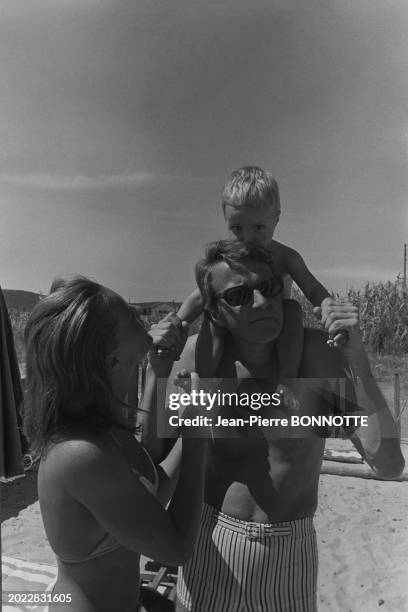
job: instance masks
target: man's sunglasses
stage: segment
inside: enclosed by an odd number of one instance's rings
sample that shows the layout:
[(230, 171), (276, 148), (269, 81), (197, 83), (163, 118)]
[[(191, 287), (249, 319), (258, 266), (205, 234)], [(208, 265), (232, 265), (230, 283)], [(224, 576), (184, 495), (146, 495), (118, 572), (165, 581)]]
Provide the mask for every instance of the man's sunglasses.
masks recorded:
[(220, 294), (216, 295), (217, 299), (223, 299), (231, 306), (241, 306), (246, 305), (253, 299), (253, 291), (257, 290), (266, 298), (274, 298), (282, 293), (284, 284), (280, 277), (274, 276), (255, 285), (247, 285), (245, 284), (230, 288)]

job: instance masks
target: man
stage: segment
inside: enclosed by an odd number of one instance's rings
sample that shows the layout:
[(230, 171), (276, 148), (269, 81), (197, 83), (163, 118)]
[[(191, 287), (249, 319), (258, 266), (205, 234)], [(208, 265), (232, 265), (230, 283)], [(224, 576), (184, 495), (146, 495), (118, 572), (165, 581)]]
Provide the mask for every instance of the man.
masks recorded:
[[(394, 422), (370, 370), (358, 325), (358, 310), (351, 304), (329, 300), (320, 320), (332, 336), (341, 329), (347, 331), (348, 343), (341, 349), (328, 348), (324, 332), (310, 329), (304, 330), (304, 347), (299, 373), (299, 404), (291, 412), (283, 400), (255, 411), (250, 407), (221, 405), (217, 415), (212, 413), (212, 438), (209, 443), (206, 473), (205, 503), (200, 533), (193, 557), (180, 571), (178, 587), (178, 610), (200, 612), (271, 612), (311, 612), (316, 610), (317, 548), (313, 522), (324, 443), (323, 431), (280, 426), (248, 425), (249, 417), (255, 415), (267, 419), (342, 414), (368, 417), (366, 427), (349, 426), (348, 430), (353, 443), (375, 472), (385, 478), (397, 478), (404, 466)], [(282, 327), (281, 279), (275, 276), (268, 251), (233, 241), (222, 241), (209, 245), (206, 256), (197, 266), (197, 279), (208, 315), (215, 324), (226, 328), (224, 353), (214, 375), (225, 382), (236, 379), (236, 390), (251, 397), (260, 392), (273, 395), (279, 375), (275, 343)], [(177, 365), (177, 370), (195, 370), (196, 337), (190, 337)], [(335, 379), (345, 380), (346, 398), (340, 391)], [(220, 417), (225, 418), (225, 427), (219, 426)]]

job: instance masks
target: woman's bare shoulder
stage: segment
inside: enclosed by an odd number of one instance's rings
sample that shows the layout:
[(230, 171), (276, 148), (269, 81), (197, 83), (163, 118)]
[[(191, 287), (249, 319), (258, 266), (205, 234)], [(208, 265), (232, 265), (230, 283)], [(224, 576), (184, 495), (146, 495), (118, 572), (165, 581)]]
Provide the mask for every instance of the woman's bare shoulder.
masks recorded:
[(43, 451), (40, 466), (40, 470), (43, 476), (54, 477), (74, 478), (80, 477), (84, 469), (91, 469), (98, 472), (98, 465), (101, 472), (110, 462), (114, 461), (115, 454), (112, 450), (106, 434), (86, 431), (87, 432), (78, 432), (74, 435), (67, 436), (63, 435), (54, 436), (48, 443)]

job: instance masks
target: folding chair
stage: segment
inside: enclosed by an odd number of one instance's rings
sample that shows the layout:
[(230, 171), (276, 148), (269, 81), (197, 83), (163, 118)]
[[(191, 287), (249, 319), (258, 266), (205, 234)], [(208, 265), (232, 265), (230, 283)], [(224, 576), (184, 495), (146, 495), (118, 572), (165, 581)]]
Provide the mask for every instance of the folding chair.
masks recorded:
[(172, 567), (162, 566), (158, 563), (153, 561), (148, 561), (143, 571), (141, 571), (141, 596), (142, 612), (173, 612), (175, 608), (177, 573), (177, 567)]

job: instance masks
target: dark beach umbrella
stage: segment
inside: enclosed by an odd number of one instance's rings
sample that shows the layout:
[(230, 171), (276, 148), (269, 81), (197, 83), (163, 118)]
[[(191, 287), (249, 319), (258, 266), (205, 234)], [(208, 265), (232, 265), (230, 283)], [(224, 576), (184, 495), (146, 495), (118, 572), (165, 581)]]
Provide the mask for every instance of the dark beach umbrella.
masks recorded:
[(20, 374), (14, 344), (11, 324), (3, 294), (0, 286), (0, 480), (9, 479), (24, 475), (21, 440), (18, 424), (18, 413), (22, 400), (22, 392)]

